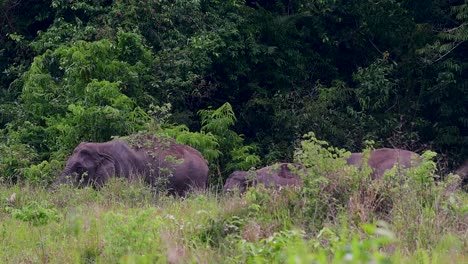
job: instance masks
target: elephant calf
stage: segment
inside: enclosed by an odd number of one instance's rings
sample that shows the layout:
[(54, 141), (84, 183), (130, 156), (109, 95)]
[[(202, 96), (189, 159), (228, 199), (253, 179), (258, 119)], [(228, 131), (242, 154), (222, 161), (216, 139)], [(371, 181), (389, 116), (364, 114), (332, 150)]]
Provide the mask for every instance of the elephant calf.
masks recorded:
[[(392, 169), (395, 165), (399, 165), (402, 168), (410, 168), (414, 166), (419, 164), (421, 160), (420, 156), (416, 153), (409, 151), (400, 149), (380, 148), (371, 151), (368, 161), (368, 166), (373, 170), (371, 175), (372, 179), (378, 179), (382, 177), (386, 170)], [(363, 157), (363, 153), (352, 153), (350, 157), (346, 160), (348, 165), (361, 166)]]
[(236, 171), (231, 174), (228, 178), (223, 188), (224, 192), (230, 191), (237, 188), (241, 193), (245, 192), (248, 187), (257, 185), (258, 184), (262, 184), (268, 188), (274, 187), (289, 186), (299, 186), (303, 184), (300, 178), (291, 168), (293, 167), (299, 170), (303, 167), (298, 164), (288, 163), (280, 163), (275, 165), (269, 166), (259, 169), (255, 171)]
[(70, 181), (78, 186), (89, 185), (98, 188), (102, 186), (112, 177), (121, 177), (132, 181), (138, 179), (142, 179), (146, 182), (153, 185), (161, 181), (165, 181), (170, 192), (182, 195), (191, 188), (205, 188), (208, 180), (208, 168), (207, 163), (200, 152), (191, 147), (175, 143), (173, 140), (157, 138), (151, 135), (136, 135), (129, 138), (128, 143), (122, 140), (115, 140), (103, 143), (81, 143), (77, 146), (68, 160), (65, 168), (57, 181), (58, 185)]

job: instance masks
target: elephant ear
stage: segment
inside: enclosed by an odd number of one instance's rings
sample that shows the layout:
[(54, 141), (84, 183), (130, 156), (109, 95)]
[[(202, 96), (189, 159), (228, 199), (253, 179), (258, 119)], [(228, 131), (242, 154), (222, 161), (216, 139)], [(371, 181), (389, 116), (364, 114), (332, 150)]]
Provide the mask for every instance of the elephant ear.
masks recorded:
[(240, 193), (242, 193), (246, 191), (249, 187), (253, 186), (253, 185), (252, 181), (250, 181), (244, 178), (243, 180), (238, 180), (236, 184), (233, 186), (238, 188)]
[(79, 152), (79, 156), (80, 156), (82, 161), (84, 162), (86, 166), (90, 166), (91, 164), (96, 165), (99, 163), (100, 163), (101, 158), (98, 152), (92, 148), (90, 147), (86, 147), (88, 148), (84, 148)]
[(98, 164), (96, 172), (96, 177), (97, 178), (93, 179), (93, 183), (96, 188), (101, 188), (111, 177), (115, 176), (116, 171), (114, 162), (106, 155), (101, 155), (101, 156), (98, 161)]
[(106, 160), (111, 161), (111, 158), (106, 154), (102, 153), (95, 149), (91, 147), (86, 147), (88, 148), (85, 148), (80, 151), (80, 155), (83, 159), (83, 160), (94, 164), (94, 165), (98, 167), (102, 165)]
[(94, 167), (96, 172), (93, 174), (91, 179), (89, 179), (91, 184), (98, 188), (102, 187), (107, 181), (111, 177), (115, 174), (115, 167), (111, 157), (109, 155), (102, 153), (95, 148), (95, 146), (86, 144), (82, 147), (84, 148), (80, 151), (80, 155), (85, 166), (85, 167), (89, 168)]

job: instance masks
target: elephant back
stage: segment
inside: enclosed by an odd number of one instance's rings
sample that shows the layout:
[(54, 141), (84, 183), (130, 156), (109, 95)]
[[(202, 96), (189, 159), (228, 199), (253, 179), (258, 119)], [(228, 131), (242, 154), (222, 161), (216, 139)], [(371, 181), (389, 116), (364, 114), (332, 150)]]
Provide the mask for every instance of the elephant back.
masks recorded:
[[(392, 169), (396, 165), (403, 169), (412, 167), (420, 163), (421, 159), (418, 154), (407, 150), (399, 149), (385, 148), (375, 149), (376, 150), (371, 151), (370, 155), (367, 161), (368, 166), (372, 169), (372, 178), (375, 179), (381, 178), (384, 175), (385, 171)], [(352, 165), (360, 167), (362, 165), (363, 153), (352, 153), (350, 157), (346, 160), (348, 165)]]
[(130, 143), (133, 148), (140, 152), (144, 153), (147, 157), (151, 173), (148, 174), (147, 181), (153, 184), (161, 177), (167, 177), (169, 182), (168, 186), (171, 191), (182, 194), (192, 187), (203, 188), (207, 187), (209, 169), (208, 168), (207, 162), (199, 151), (189, 146), (177, 143), (173, 139), (164, 138), (146, 134), (137, 134), (131, 138)]
[(256, 174), (258, 175), (256, 180), (257, 184), (262, 184), (266, 187), (271, 187), (278, 186), (276, 187), (285, 186), (298, 186), (302, 184), (301, 178), (299, 177), (298, 172), (303, 167), (298, 164), (290, 163), (279, 163), (274, 165), (268, 166), (258, 170)]

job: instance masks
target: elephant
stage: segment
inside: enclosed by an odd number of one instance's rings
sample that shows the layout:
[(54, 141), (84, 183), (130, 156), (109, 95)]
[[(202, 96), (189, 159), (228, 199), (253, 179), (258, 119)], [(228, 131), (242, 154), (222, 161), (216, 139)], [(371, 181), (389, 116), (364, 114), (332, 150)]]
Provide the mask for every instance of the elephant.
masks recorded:
[(464, 186), (468, 186), (468, 160), (466, 160), (455, 172), (455, 174), (459, 175), (461, 180), (461, 186), (466, 187)]
[(238, 188), (240, 193), (242, 193), (246, 191), (248, 187), (262, 184), (268, 188), (287, 186), (298, 186), (302, 185), (302, 181), (298, 175), (290, 168), (294, 168), (298, 170), (302, 169), (302, 165), (295, 163), (280, 163), (259, 169), (255, 171), (235, 171), (229, 176), (224, 185), (223, 192), (231, 191)]
[[(401, 168), (410, 168), (418, 165), (421, 161), (421, 157), (417, 153), (406, 150), (399, 149), (383, 148), (379, 148), (371, 151), (369, 158), (367, 162), (368, 166), (372, 169), (371, 175), (372, 179), (377, 179), (381, 178), (384, 174), (386, 170), (390, 170), (396, 165), (401, 165)], [(347, 160), (347, 164), (360, 167), (362, 163), (363, 155), (362, 153), (352, 153), (350, 157)]]
[(151, 135), (137, 135), (129, 138), (128, 142), (121, 140), (114, 140), (102, 143), (82, 142), (76, 147), (66, 163), (66, 167), (57, 180), (55, 184), (62, 184), (70, 181), (77, 186), (84, 186), (91, 185), (99, 190), (111, 177), (120, 177), (128, 179), (130, 182), (141, 179), (150, 184), (155, 185), (163, 181), (171, 193), (183, 195), (191, 188), (206, 188), (208, 180), (209, 169), (206, 161), (200, 152), (191, 147), (177, 143), (169, 139), (160, 139)]
[[(292, 166), (301, 171), (305, 176), (307, 172), (300, 163), (281, 163), (278, 165), (268, 166), (253, 172), (241, 171), (235, 171), (227, 179), (223, 189), (224, 193), (237, 187), (242, 194), (249, 187), (261, 183), (268, 187), (277, 186), (302, 186), (302, 181), (299, 176), (291, 171), (289, 166)], [(371, 175), (372, 179), (379, 179), (384, 175), (385, 171), (392, 169), (395, 165), (399, 165), (405, 169), (418, 165), (421, 161), (421, 157), (416, 153), (409, 151), (400, 149), (380, 148), (371, 151), (367, 164), (372, 170)], [(352, 153), (347, 160), (347, 165), (360, 167), (362, 165), (363, 153)]]

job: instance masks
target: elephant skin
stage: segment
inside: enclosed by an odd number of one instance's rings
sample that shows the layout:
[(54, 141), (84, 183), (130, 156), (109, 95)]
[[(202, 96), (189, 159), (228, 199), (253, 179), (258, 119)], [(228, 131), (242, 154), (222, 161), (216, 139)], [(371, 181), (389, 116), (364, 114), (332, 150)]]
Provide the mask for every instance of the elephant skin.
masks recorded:
[[(397, 149), (383, 148), (379, 148), (371, 151), (367, 164), (372, 170), (371, 175), (372, 179), (378, 179), (382, 177), (386, 171), (392, 169), (395, 165), (399, 165), (404, 169), (410, 168), (418, 165), (421, 161), (421, 157), (416, 153), (407, 150)], [(352, 153), (350, 157), (347, 160), (347, 164), (356, 166), (360, 167), (362, 165), (363, 153)]]
[(224, 185), (223, 190), (225, 192), (231, 191), (237, 188), (241, 194), (246, 191), (248, 187), (254, 186), (262, 183), (266, 188), (276, 188), (284, 186), (302, 186), (302, 181), (299, 176), (294, 173), (289, 167), (295, 167), (298, 171), (303, 167), (298, 164), (290, 163), (280, 163), (259, 169), (255, 171), (235, 171), (229, 176)]
[(128, 142), (117, 140), (101, 143), (81, 143), (77, 146), (68, 160), (65, 168), (56, 183), (60, 184), (70, 182), (77, 186), (83, 186), (90, 185), (96, 188), (101, 188), (111, 177), (118, 177), (127, 178), (130, 182), (141, 179), (153, 186), (163, 181), (170, 192), (182, 195), (191, 188), (206, 188), (208, 180), (208, 165), (200, 152), (191, 147), (176, 143), (172, 140), (157, 138), (151, 135), (138, 135), (130, 138)]
[(461, 180), (461, 185), (464, 186), (468, 186), (468, 160), (466, 160), (455, 172), (455, 174), (459, 175)]

